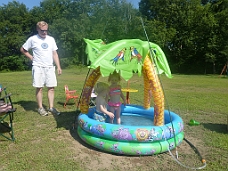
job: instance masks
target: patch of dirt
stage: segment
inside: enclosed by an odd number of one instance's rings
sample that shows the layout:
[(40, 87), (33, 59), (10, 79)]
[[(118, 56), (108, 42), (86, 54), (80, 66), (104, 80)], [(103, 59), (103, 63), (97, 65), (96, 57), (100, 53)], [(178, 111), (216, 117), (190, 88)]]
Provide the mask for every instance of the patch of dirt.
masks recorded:
[[(87, 144), (81, 140), (77, 134), (76, 130), (72, 130), (64, 133), (68, 135), (64, 135), (65, 139), (67, 136), (70, 139), (74, 138), (75, 140), (70, 150), (74, 150), (77, 155), (74, 159), (81, 162), (80, 166), (86, 170), (94, 171), (101, 170), (121, 170), (119, 171), (128, 170), (134, 171), (137, 170), (147, 171), (156, 170), (174, 170), (178, 171), (179, 170), (183, 171), (188, 169), (179, 165), (172, 156), (168, 152), (161, 154), (150, 156), (126, 156), (114, 154), (107, 153), (99, 150)], [(187, 166), (194, 167), (202, 166), (198, 155), (194, 151), (189, 144), (184, 140), (181, 145), (177, 148), (178, 156), (178, 160)], [(190, 142), (196, 146), (202, 146), (201, 140), (190, 137), (186, 137)], [(172, 154), (176, 157), (176, 150), (172, 150)]]

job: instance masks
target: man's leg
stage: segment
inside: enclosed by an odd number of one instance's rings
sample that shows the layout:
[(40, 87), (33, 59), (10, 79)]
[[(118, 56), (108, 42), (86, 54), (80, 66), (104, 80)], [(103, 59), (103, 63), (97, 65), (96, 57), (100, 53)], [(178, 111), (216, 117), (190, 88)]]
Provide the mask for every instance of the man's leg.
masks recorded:
[(43, 95), (42, 90), (44, 89), (40, 88), (36, 88), (36, 96), (38, 107), (38, 113), (42, 116), (47, 116), (48, 114), (48, 112), (43, 108), (42, 101)]
[(50, 109), (54, 107), (54, 87), (48, 87), (48, 95), (49, 107)]
[(48, 87), (48, 96), (49, 106), (49, 110), (48, 111), (53, 114), (56, 115), (60, 115), (60, 112), (55, 108), (54, 107), (54, 87)]
[(42, 88), (36, 88), (36, 96), (38, 107), (39, 108), (43, 108), (42, 101), (42, 96), (43, 98), (42, 92)]

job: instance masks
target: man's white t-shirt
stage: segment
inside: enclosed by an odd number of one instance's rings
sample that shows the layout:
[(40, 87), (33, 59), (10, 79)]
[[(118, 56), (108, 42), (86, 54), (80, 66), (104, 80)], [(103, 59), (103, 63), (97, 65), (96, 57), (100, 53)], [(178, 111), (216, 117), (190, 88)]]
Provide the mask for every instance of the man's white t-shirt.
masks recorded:
[(27, 51), (31, 49), (32, 49), (33, 55), (33, 61), (32, 65), (35, 66), (48, 67), (53, 66), (53, 51), (57, 50), (58, 48), (57, 46), (54, 38), (50, 36), (46, 35), (46, 38), (41, 38), (38, 34), (33, 36), (32, 36), (26, 41), (22, 47)]

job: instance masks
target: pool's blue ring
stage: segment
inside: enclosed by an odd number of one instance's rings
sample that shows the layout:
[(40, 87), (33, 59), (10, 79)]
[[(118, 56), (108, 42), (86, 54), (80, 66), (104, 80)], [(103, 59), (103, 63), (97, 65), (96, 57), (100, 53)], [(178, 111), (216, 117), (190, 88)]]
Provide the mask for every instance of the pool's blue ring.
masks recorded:
[[(80, 127), (85, 131), (99, 137), (107, 139), (112, 139), (120, 141), (138, 142), (138, 141), (142, 142), (146, 142), (151, 141), (149, 142), (159, 141), (171, 138), (175, 135), (183, 131), (184, 127), (183, 125), (183, 121), (178, 115), (174, 113), (169, 111), (165, 111), (164, 115), (165, 121), (165, 125), (161, 126), (136, 126), (120, 125), (101, 122), (91, 119), (94, 112), (94, 108), (90, 108), (88, 114), (83, 114), (79, 115), (78, 119)], [(140, 116), (144, 117), (151, 118), (151, 123), (153, 119), (154, 108), (149, 108), (151, 109), (145, 110), (142, 106), (134, 105), (129, 105), (125, 106), (121, 105), (122, 109), (121, 114), (124, 115), (131, 115)], [(172, 124), (170, 120), (170, 119), (172, 119)], [(174, 132), (173, 130), (174, 127)]]
[[(183, 128), (183, 122), (181, 118), (176, 114), (169, 111), (165, 111), (164, 115), (165, 121), (165, 125), (161, 126), (136, 126), (120, 125), (101, 122), (95, 120), (91, 118), (95, 108), (90, 108), (88, 114), (80, 114), (78, 118), (79, 125), (78, 129), (78, 133), (82, 140), (91, 145), (102, 150), (121, 154), (134, 155), (146, 155), (155, 154), (159, 153), (164, 152), (177, 146), (181, 143), (184, 137)], [(132, 115), (150, 118), (153, 119), (154, 107), (146, 110), (141, 106), (137, 105), (128, 105), (126, 106), (121, 106), (121, 111), (122, 115)], [(170, 121), (172, 118), (172, 122)]]
[(98, 137), (95, 136), (81, 129), (81, 127), (78, 127), (78, 133), (81, 139), (87, 143), (88, 144), (96, 148), (107, 152), (120, 154), (127, 155), (150, 155), (162, 153), (171, 150), (177, 146), (182, 142), (184, 137), (184, 133), (182, 132), (181, 132), (175, 136), (175, 138), (168, 139), (168, 140), (153, 142), (144, 143), (138, 142), (130, 142), (105, 139)]

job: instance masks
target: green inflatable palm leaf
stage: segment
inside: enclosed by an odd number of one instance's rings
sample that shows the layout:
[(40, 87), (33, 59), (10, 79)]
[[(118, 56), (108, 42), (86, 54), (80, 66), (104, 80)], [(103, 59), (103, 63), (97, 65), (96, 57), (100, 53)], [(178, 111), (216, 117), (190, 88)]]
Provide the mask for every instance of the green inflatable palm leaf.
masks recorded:
[[(172, 77), (170, 69), (166, 58), (163, 52), (159, 46), (153, 43), (145, 41), (142, 41), (138, 39), (126, 39), (117, 41), (109, 44), (105, 44), (101, 39), (92, 40), (84, 39), (87, 44), (86, 51), (88, 58), (90, 62), (90, 68), (97, 69), (95, 68), (100, 67), (100, 70), (103, 77), (109, 76), (115, 70), (120, 73), (121, 77), (125, 79), (126, 81), (130, 79), (133, 75), (133, 73), (138, 73), (139, 76), (141, 76), (142, 69), (144, 60), (147, 54), (151, 57), (157, 68), (158, 74), (165, 73), (167, 77), (171, 78)], [(149, 47), (150, 44), (150, 49)]]

